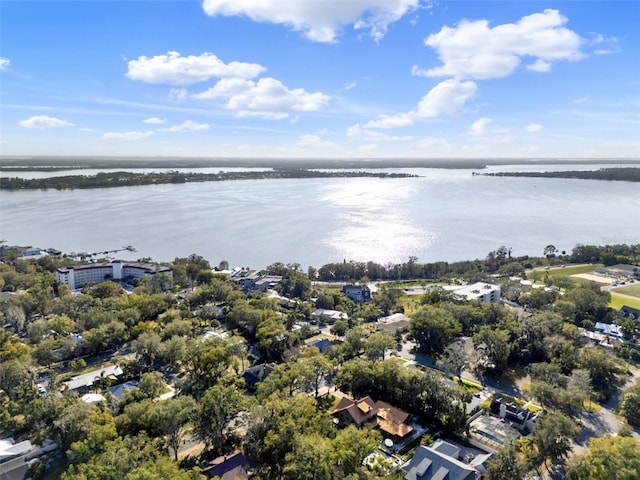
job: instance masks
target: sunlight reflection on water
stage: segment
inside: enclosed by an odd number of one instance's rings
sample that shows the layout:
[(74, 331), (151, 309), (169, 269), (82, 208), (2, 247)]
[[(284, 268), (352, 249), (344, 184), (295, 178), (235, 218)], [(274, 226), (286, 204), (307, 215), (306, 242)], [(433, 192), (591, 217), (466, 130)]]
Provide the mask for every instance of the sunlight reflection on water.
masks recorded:
[(322, 243), (331, 247), (343, 258), (363, 261), (394, 262), (406, 260), (407, 252), (417, 251), (419, 246), (426, 248), (434, 242), (433, 235), (412, 220), (410, 213), (412, 206), (406, 203), (413, 195), (415, 187), (407, 185), (407, 183), (376, 179), (353, 179), (350, 181), (328, 186), (321, 200), (338, 208), (338, 229), (323, 239)]

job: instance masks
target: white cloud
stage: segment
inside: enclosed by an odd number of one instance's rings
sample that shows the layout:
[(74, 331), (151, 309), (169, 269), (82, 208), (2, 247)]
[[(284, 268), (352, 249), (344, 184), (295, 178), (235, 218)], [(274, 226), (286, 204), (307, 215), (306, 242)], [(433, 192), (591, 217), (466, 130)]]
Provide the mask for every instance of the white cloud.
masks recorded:
[(308, 135), (301, 135), (296, 143), (297, 146), (304, 147), (332, 147), (336, 145), (332, 142), (327, 140), (322, 140), (319, 136), (315, 135), (308, 134)]
[(615, 37), (606, 37), (603, 35), (598, 33), (590, 32), (589, 35), (589, 45), (593, 46), (598, 45), (602, 45), (592, 52), (596, 55), (604, 55), (616, 53), (620, 51), (618, 44), (618, 39)]
[(362, 139), (368, 141), (373, 141), (377, 142), (382, 141), (408, 141), (414, 139), (410, 136), (392, 136), (376, 131), (368, 130), (366, 126), (364, 128), (359, 124), (355, 124), (347, 129), (346, 135), (351, 138)]
[(153, 136), (155, 132), (149, 131), (144, 132), (140, 131), (130, 131), (128, 132), (108, 132), (104, 133), (103, 138), (106, 139), (110, 139), (130, 141), (134, 141)]
[(526, 66), (527, 69), (533, 71), (541, 72), (542, 73), (549, 72), (551, 69), (552, 64), (549, 62), (545, 61), (541, 59), (537, 59), (534, 63)]
[(365, 128), (390, 128), (408, 126), (413, 124), (416, 119), (427, 118), (432, 118), (442, 116), (452, 116), (457, 114), (467, 101), (475, 95), (477, 88), (476, 84), (472, 81), (460, 82), (454, 79), (449, 79), (439, 83), (426, 94), (419, 103), (416, 110), (395, 115), (380, 115), (378, 120), (371, 121), (365, 124)]
[(4, 57), (0, 57), (0, 70), (4, 70), (10, 67), (10, 61), (8, 58)]
[(182, 88), (171, 88), (169, 94), (169, 99), (177, 103), (181, 103), (182, 102), (188, 98), (188, 93), (186, 89)]
[(487, 127), (494, 121), (490, 118), (486, 117), (482, 117), (473, 123), (470, 128), (471, 133), (477, 135), (481, 135), (487, 133)]
[(527, 132), (538, 132), (542, 130), (543, 128), (544, 127), (540, 124), (535, 123), (531, 123), (524, 127)]
[(415, 112), (412, 111), (407, 113), (402, 113), (394, 115), (389, 115), (383, 114), (379, 115), (378, 119), (367, 122), (364, 127), (367, 128), (394, 128), (408, 126), (414, 124)]
[(254, 21), (282, 24), (300, 32), (310, 40), (321, 42), (334, 42), (342, 29), (349, 24), (355, 29), (366, 30), (376, 41), (384, 36), (388, 26), (398, 20), (408, 12), (412, 11), (420, 6), (421, 0), (298, 0), (291, 1), (274, 0), (203, 0), (203, 9), (209, 16), (245, 16)]
[(472, 123), (469, 132), (470, 134), (476, 137), (491, 137), (494, 142), (498, 138), (502, 139), (506, 138), (505, 135), (509, 134), (509, 129), (500, 125), (494, 123), (492, 118), (483, 117)]
[(158, 117), (151, 117), (144, 120), (143, 123), (148, 124), (162, 124), (166, 122), (166, 120)]
[(43, 129), (48, 128), (52, 128), (67, 127), (72, 126), (75, 124), (54, 117), (43, 115), (38, 116), (33, 116), (25, 120), (18, 122), (19, 125), (28, 128)]
[(171, 51), (164, 55), (159, 55), (152, 57), (141, 56), (136, 60), (128, 61), (128, 70), (126, 74), (128, 78), (154, 84), (165, 84), (179, 86), (184, 86), (205, 81), (215, 77), (223, 78), (228, 77), (253, 78), (265, 71), (265, 67), (254, 63), (232, 62), (226, 64), (212, 53), (206, 52), (198, 56), (191, 55), (184, 57), (178, 52)]
[(170, 127), (161, 129), (161, 131), (172, 132), (195, 131), (200, 131), (207, 130), (211, 127), (207, 124), (203, 123), (198, 123), (192, 120), (188, 120), (178, 125), (174, 125)]
[(267, 77), (255, 81), (238, 78), (222, 78), (212, 87), (206, 91), (192, 96), (197, 99), (224, 99), (228, 109), (235, 111), (238, 117), (260, 117), (272, 119), (286, 118), (291, 112), (316, 111), (325, 107), (330, 99), (330, 97), (320, 92), (310, 93), (301, 88), (290, 89), (277, 80)]
[(453, 116), (462, 108), (467, 101), (475, 95), (477, 88), (476, 84), (471, 81), (459, 82), (453, 79), (449, 79), (439, 83), (421, 100), (418, 106), (417, 117), (424, 118), (436, 117), (444, 115)]
[(357, 83), (356, 82), (352, 82), (346, 85), (345, 85), (344, 89), (346, 90), (350, 90), (356, 87), (357, 85)]
[(537, 71), (548, 71), (551, 62), (562, 60), (576, 61), (584, 57), (580, 49), (587, 41), (571, 30), (566, 28), (567, 19), (556, 10), (547, 9), (542, 12), (523, 17), (517, 22), (490, 27), (487, 20), (471, 21), (464, 20), (454, 27), (445, 26), (438, 33), (432, 34), (425, 40), (425, 44), (435, 49), (444, 65), (424, 71), (415, 66), (415, 74), (431, 76), (448, 76), (456, 78), (487, 79), (509, 76), (521, 64), (523, 57), (532, 57), (537, 60), (529, 67)]

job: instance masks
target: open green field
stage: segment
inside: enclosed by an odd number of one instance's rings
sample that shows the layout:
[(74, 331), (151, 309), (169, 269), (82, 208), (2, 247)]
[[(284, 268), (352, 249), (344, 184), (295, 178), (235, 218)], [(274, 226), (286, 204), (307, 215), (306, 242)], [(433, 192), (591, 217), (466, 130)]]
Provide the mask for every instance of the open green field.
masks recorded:
[(577, 274), (588, 273), (592, 273), (596, 268), (604, 266), (600, 264), (595, 264), (593, 265), (580, 265), (563, 267), (550, 269), (547, 271), (551, 277), (558, 276), (569, 276)]
[(615, 292), (624, 294), (640, 298), (640, 284), (638, 284), (634, 283), (634, 284), (627, 285), (615, 288)]
[(611, 293), (611, 301), (609, 305), (612, 309), (619, 310), (623, 306), (628, 306), (633, 308), (640, 309), (640, 298), (633, 298), (625, 297), (618, 295), (613, 291), (609, 293)]

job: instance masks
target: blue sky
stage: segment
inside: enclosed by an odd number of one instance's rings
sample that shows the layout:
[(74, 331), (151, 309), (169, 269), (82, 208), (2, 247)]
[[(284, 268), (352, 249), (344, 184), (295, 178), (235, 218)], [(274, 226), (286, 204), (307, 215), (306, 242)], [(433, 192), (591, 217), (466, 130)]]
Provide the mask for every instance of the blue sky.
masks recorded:
[(0, 5), (0, 148), (2, 155), (106, 155), (257, 157), (431, 157), (639, 157), (640, 145), (640, 1), (548, 1), (301, 0), (61, 1), (1, 0)]

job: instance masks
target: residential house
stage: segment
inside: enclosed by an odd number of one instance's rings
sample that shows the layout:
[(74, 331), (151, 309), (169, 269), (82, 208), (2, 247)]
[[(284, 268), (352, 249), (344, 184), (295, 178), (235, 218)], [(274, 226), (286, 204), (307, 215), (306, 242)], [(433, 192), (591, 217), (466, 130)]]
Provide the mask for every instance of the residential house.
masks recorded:
[(113, 386), (108, 389), (109, 392), (114, 399), (119, 402), (124, 399), (126, 392), (136, 390), (139, 388), (139, 383), (135, 380), (132, 380)]
[(472, 465), (463, 462), (459, 460), (460, 450), (457, 446), (442, 440), (438, 440), (431, 446), (419, 446), (411, 460), (402, 466), (401, 469), (403, 476), (406, 480), (475, 480), (480, 478), (481, 472)]
[(17, 443), (15, 443), (13, 438), (9, 437), (0, 440), (0, 480), (22, 480), (30, 477), (28, 473), (31, 462), (35, 459), (51, 453), (58, 449), (57, 444), (49, 439), (44, 440), (42, 446), (38, 447), (31, 444), (28, 440)]
[(634, 320), (640, 320), (640, 309), (635, 308), (625, 305), (620, 309), (620, 313), (622, 316), (630, 318)]
[(392, 439), (394, 442), (399, 441), (408, 436), (413, 431), (413, 427), (407, 423), (411, 419), (409, 414), (383, 401), (375, 401), (368, 396), (356, 401), (348, 397), (343, 397), (334, 410), (330, 413), (337, 425), (345, 425), (354, 424), (359, 427), (367, 425), (373, 428), (379, 428), (387, 437)]
[(600, 331), (604, 334), (608, 336), (613, 337), (621, 341), (624, 337), (622, 327), (618, 325), (605, 323), (601, 322), (596, 322), (595, 328)]
[(258, 291), (263, 292), (276, 287), (282, 280), (282, 276), (272, 275), (268, 275), (259, 270), (241, 269), (231, 273), (231, 279), (242, 288), (244, 292)]
[(490, 412), (494, 415), (508, 422), (520, 431), (524, 436), (534, 431), (535, 427), (535, 421), (537, 420), (538, 414), (534, 413), (527, 409), (519, 407), (518, 405), (505, 401), (501, 396), (493, 399), (490, 405)]
[(403, 313), (396, 313), (385, 317), (382, 317), (377, 320), (376, 327), (377, 330), (384, 330), (388, 331), (392, 333), (408, 331), (410, 325), (410, 321), (408, 317)]
[(122, 370), (117, 364), (88, 372), (84, 374), (72, 377), (69, 381), (63, 382), (63, 386), (66, 391), (76, 391), (80, 393), (84, 392), (92, 388), (95, 382), (100, 379), (106, 377), (115, 379), (123, 374)]
[(249, 473), (251, 468), (248, 462), (242, 453), (238, 452), (235, 455), (219, 457), (213, 461), (211, 466), (202, 470), (201, 472), (211, 478), (217, 477), (221, 480), (237, 480), (249, 478)]
[(325, 338), (321, 338), (312, 341), (306, 344), (308, 348), (309, 347), (314, 347), (318, 348), (319, 352), (324, 354), (327, 353), (330, 348), (332, 344), (332, 343), (329, 339)]
[(273, 363), (266, 363), (264, 364), (260, 364), (247, 368), (243, 374), (243, 378), (245, 381), (248, 390), (254, 390), (257, 386), (257, 384), (261, 382), (274, 370), (276, 365)]
[(363, 303), (371, 301), (371, 292), (369, 288), (365, 285), (344, 285), (342, 289), (342, 293), (346, 296), (352, 300), (357, 303)]
[(320, 309), (315, 310), (312, 314), (312, 316), (318, 318), (322, 323), (327, 322), (332, 323), (339, 319), (347, 320), (349, 315), (345, 312), (335, 310), (325, 309)]
[(493, 416), (484, 414), (484, 412), (480, 411), (469, 419), (466, 427), (467, 439), (471, 445), (475, 446), (489, 452), (495, 452), (505, 444), (520, 438), (521, 435), (517, 428), (504, 420)]

